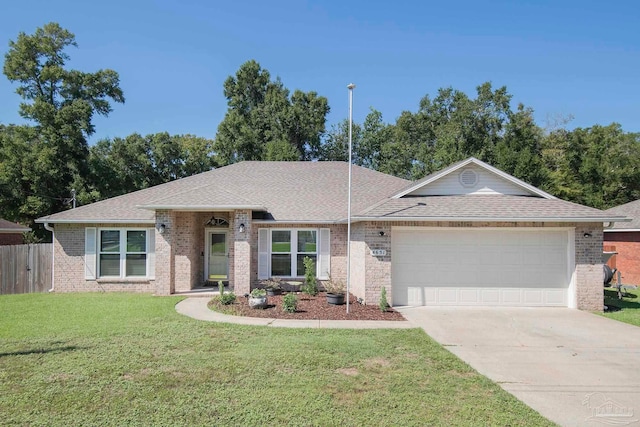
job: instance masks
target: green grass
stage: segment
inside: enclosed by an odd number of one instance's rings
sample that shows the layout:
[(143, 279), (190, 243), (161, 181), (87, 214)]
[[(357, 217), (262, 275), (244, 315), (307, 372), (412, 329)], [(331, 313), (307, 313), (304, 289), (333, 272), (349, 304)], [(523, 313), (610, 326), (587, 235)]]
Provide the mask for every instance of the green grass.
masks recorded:
[(250, 426), (271, 425), (339, 426), (508, 425), (552, 425), (545, 419), (442, 348), (420, 330), (330, 330), (254, 327), (201, 322), (176, 314), (174, 307), (179, 298), (123, 294), (33, 294), (0, 296), (0, 425), (59, 426), (92, 425)]
[(604, 316), (620, 321), (638, 326), (640, 326), (640, 290), (638, 289), (626, 291), (622, 300), (618, 299), (617, 290), (605, 289), (605, 305), (611, 307), (615, 307), (614, 311), (603, 313)]

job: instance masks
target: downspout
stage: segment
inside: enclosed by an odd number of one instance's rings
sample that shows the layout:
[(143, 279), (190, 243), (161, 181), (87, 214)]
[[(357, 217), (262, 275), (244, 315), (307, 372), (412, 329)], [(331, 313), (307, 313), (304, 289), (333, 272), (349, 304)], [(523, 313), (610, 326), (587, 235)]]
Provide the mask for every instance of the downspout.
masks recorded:
[(47, 222), (45, 222), (44, 225), (45, 230), (50, 231), (52, 234), (52, 263), (51, 284), (52, 282), (51, 288), (47, 291), (50, 292), (54, 292), (55, 290), (55, 242), (54, 244), (55, 239), (55, 235), (54, 228)]
[(607, 229), (611, 229), (615, 224), (615, 222), (613, 221), (611, 221), (607, 224), (609, 225), (604, 226), (603, 228)]

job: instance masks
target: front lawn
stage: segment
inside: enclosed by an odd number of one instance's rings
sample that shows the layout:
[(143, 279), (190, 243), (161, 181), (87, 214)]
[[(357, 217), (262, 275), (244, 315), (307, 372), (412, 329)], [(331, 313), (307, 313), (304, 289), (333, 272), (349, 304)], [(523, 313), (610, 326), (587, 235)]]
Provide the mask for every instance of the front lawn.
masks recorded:
[(211, 426), (308, 425), (328, 426), (519, 425), (553, 425), (442, 348), (420, 330), (331, 330), (254, 327), (201, 322), (176, 314), (174, 307), (179, 298), (123, 294), (35, 294), (0, 296), (0, 425), (61, 426), (92, 425), (204, 425)]
[(630, 290), (626, 291), (622, 299), (618, 299), (617, 292), (614, 288), (610, 289), (605, 289), (605, 299), (604, 304), (610, 308), (610, 311), (603, 313), (604, 316), (617, 320), (635, 325), (640, 327), (640, 289)]

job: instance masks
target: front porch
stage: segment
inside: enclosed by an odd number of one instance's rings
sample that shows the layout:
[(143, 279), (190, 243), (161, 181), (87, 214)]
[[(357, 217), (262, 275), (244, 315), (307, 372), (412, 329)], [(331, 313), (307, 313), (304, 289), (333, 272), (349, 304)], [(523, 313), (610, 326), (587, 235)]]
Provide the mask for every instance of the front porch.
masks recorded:
[[(186, 211), (158, 210), (156, 214), (156, 241), (155, 245), (156, 267), (156, 293), (162, 295), (174, 294), (183, 295), (190, 292), (202, 293), (209, 292), (217, 292), (217, 283), (221, 280), (237, 294), (247, 293), (250, 289), (250, 246), (251, 212), (244, 210), (206, 212)], [(212, 283), (213, 288), (207, 286)]]

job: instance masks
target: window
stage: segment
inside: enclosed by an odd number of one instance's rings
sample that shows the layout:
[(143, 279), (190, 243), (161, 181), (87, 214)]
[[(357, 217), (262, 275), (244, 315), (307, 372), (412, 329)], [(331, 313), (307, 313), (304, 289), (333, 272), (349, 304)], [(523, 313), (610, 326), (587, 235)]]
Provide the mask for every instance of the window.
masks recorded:
[(314, 229), (282, 229), (260, 228), (258, 232), (258, 279), (265, 279), (272, 277), (304, 277), (304, 266), (303, 261), (305, 257), (311, 258), (314, 262), (316, 269), (316, 276), (322, 280), (328, 279), (330, 274), (330, 261), (331, 255), (330, 250), (331, 244), (330, 229), (326, 228)]
[(312, 258), (315, 264), (317, 257), (317, 230), (271, 230), (271, 276), (296, 277), (304, 276), (304, 268), (303, 259), (306, 257)]
[(99, 259), (98, 263), (99, 267), (98, 273), (100, 277), (143, 277), (147, 276), (147, 230), (117, 229), (101, 229), (99, 232)]

